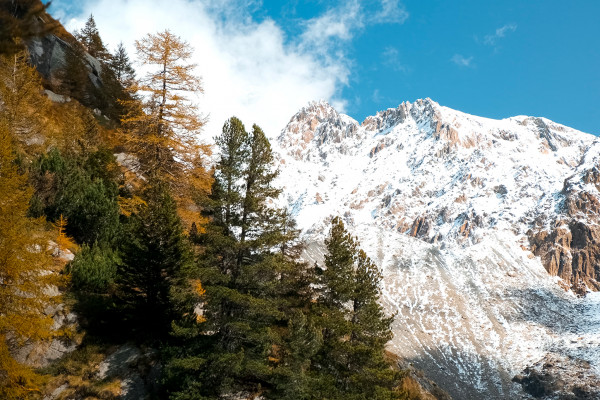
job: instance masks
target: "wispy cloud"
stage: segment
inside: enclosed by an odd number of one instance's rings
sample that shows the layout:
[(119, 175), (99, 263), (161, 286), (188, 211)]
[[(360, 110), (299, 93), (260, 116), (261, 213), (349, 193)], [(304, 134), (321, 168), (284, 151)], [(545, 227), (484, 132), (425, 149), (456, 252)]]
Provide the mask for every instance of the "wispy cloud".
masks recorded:
[(451, 59), (452, 62), (461, 67), (472, 67), (473, 56), (467, 57), (464, 56), (460, 54), (455, 54)]
[(308, 45), (316, 47), (319, 50), (323, 50), (327, 51), (332, 44), (331, 42), (336, 40), (347, 41), (351, 40), (357, 32), (364, 27), (364, 20), (361, 8), (361, 3), (357, 0), (347, 3), (342, 7), (330, 9), (321, 15), (305, 21), (304, 22), (305, 29), (301, 36), (301, 43), (306, 46)]
[(397, 48), (389, 46), (385, 48), (381, 55), (384, 65), (396, 71), (400, 71), (407, 72), (407, 68), (401, 60), (399, 52)]
[(305, 30), (301, 37), (303, 43), (319, 46), (330, 45), (333, 40), (348, 41), (352, 39), (365, 28), (371, 25), (382, 24), (400, 24), (405, 22), (409, 15), (400, 1), (396, 0), (380, 0), (375, 4), (361, 0), (351, 0), (353, 1), (341, 2), (339, 6), (331, 8), (321, 15), (305, 21), (303, 23)]
[(507, 24), (495, 30), (494, 34), (489, 34), (484, 37), (483, 43), (487, 45), (491, 45), (491, 46), (495, 45), (498, 40), (505, 37), (507, 33), (514, 32), (517, 28), (517, 24)]
[(402, 3), (398, 0), (380, 0), (379, 8), (375, 12), (370, 18), (371, 22), (376, 23), (397, 23), (401, 24), (405, 22), (408, 18), (409, 14)]

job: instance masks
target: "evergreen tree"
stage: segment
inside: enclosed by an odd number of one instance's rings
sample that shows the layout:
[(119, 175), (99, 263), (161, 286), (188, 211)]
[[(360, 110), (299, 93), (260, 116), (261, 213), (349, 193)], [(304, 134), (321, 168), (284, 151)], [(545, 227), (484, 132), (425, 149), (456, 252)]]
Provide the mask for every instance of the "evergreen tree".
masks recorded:
[(23, 399), (40, 392), (38, 376), (28, 368), (17, 363), (12, 357), (9, 351), (11, 347), (19, 346), (30, 340), (48, 339), (51, 335), (52, 318), (45, 313), (46, 308), (57, 300), (46, 288), (57, 283), (57, 274), (47, 272), (52, 270), (52, 262), (47, 251), (48, 241), (43, 232), (43, 221), (27, 218), (28, 203), (33, 191), (27, 186), (27, 178), (18, 173), (14, 160), (11, 137), (6, 126), (0, 122), (0, 399)]
[(125, 243), (123, 251), (123, 263), (118, 273), (118, 280), (128, 301), (134, 308), (137, 320), (142, 327), (152, 327), (149, 333), (160, 335), (168, 331), (171, 316), (170, 291), (174, 279), (181, 275), (191, 260), (191, 249), (184, 235), (180, 220), (176, 212), (175, 204), (164, 183), (158, 182), (149, 186), (144, 193), (146, 203), (137, 214), (131, 216), (127, 230), (129, 240)]
[(332, 222), (330, 233), (326, 241), (327, 253), (325, 257), (325, 268), (319, 279), (320, 293), (316, 307), (323, 335), (323, 345), (314, 360), (315, 382), (313, 397), (318, 398), (341, 399), (395, 399), (403, 396), (396, 388), (401, 374), (393, 370), (384, 357), (386, 343), (392, 338), (391, 325), (393, 317), (386, 317), (379, 302), (379, 283), (382, 277), (378, 269), (358, 246), (357, 242), (346, 230), (341, 219), (337, 216)]
[(110, 63), (111, 68), (114, 72), (116, 78), (121, 85), (125, 88), (132, 86), (134, 82), (135, 78), (135, 72), (133, 68), (130, 60), (125, 48), (122, 42), (120, 42), (115, 53), (112, 57)]
[(83, 50), (79, 44), (73, 43), (65, 52), (65, 65), (60, 71), (60, 88), (61, 92), (80, 101), (84, 106), (92, 106), (92, 100), (90, 95), (92, 90), (91, 88), (92, 84), (89, 78), (88, 69), (84, 60), (85, 56)]
[(67, 234), (79, 242), (91, 245), (97, 242), (101, 244), (114, 244), (120, 230), (119, 219), (118, 190), (116, 180), (115, 161), (113, 155), (104, 151), (99, 151), (89, 154), (84, 159), (70, 158), (63, 157), (57, 149), (52, 149), (49, 153), (42, 156), (33, 164), (32, 179), (36, 188), (34, 202), (35, 206), (31, 211), (35, 216), (45, 215), (51, 220), (57, 220), (62, 215), (68, 219)]
[(81, 31), (75, 33), (75, 36), (84, 47), (87, 52), (93, 57), (103, 62), (108, 62), (110, 59), (110, 55), (103, 43), (96, 25), (93, 15), (90, 15)]
[(238, 118), (231, 118), (224, 126), (222, 136), (217, 139), (221, 152), (210, 202), (206, 207), (212, 221), (198, 240), (205, 251), (200, 255), (199, 268), (191, 272), (201, 281), (206, 291), (202, 298), (191, 298), (188, 302), (188, 309), (195, 305), (202, 304), (202, 323), (198, 324), (191, 312), (175, 326), (175, 333), (186, 339), (181, 351), (174, 354), (168, 370), (174, 398), (215, 398), (221, 395), (238, 391), (248, 391), (271, 398), (292, 398), (306, 389), (307, 361), (319, 346), (320, 337), (306, 313), (311, 296), (310, 281), (306, 266), (296, 261), (298, 254), (292, 254), (297, 236), (286, 213), (268, 205), (280, 192), (271, 185), (276, 176), (270, 146), (261, 129), (257, 125), (249, 135)]

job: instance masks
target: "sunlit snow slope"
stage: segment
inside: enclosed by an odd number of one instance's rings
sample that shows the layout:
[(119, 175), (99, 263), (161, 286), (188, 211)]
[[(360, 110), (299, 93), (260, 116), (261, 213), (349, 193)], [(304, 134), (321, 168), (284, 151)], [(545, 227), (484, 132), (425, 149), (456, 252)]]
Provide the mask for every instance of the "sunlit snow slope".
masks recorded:
[(555, 363), (565, 359), (580, 361), (586, 367), (581, 386), (600, 377), (600, 303), (595, 293), (581, 299), (562, 287), (596, 288), (596, 240), (597, 212), (589, 213), (598, 203), (600, 141), (595, 137), (543, 119), (520, 116), (496, 121), (469, 115), (444, 107), (429, 99), (403, 104), (368, 118), (361, 124), (323, 102), (310, 104), (293, 117), (274, 145), (281, 155), (280, 185), (284, 187), (284, 200), (294, 214), (306, 240), (311, 243), (305, 257), (320, 261), (330, 216), (340, 215), (368, 253), (384, 269), (383, 300), (389, 312), (397, 313), (391, 350), (420, 368), (458, 399), (528, 398), (513, 378), (552, 356)]

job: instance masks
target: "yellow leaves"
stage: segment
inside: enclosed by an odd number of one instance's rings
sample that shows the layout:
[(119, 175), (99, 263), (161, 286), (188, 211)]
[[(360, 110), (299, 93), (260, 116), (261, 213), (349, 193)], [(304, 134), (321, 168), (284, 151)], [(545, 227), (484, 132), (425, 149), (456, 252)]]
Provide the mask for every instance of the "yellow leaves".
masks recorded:
[(57, 232), (56, 241), (59, 251), (62, 251), (73, 248), (75, 245), (71, 238), (68, 237), (66, 233), (67, 219), (61, 214), (59, 219), (53, 224)]
[(8, 348), (5, 335), (0, 334), (0, 398), (8, 400), (27, 399), (32, 393), (40, 393), (40, 387), (43, 382), (43, 378), (28, 368), (20, 364), (13, 359)]
[[(44, 339), (53, 335), (51, 328), (53, 321), (45, 311), (59, 300), (55, 286), (59, 280), (58, 275), (52, 272), (52, 263), (48, 250), (48, 238), (44, 231), (44, 221), (40, 219), (31, 219), (26, 216), (32, 192), (27, 185), (26, 176), (20, 174), (13, 162), (12, 139), (5, 123), (0, 122), (0, 281), (0, 360), (0, 398), (7, 399), (25, 398), (26, 394), (36, 390), (37, 375), (11, 358), (6, 338), (11, 337), (11, 344), (18, 344), (26, 341)], [(62, 226), (63, 232), (66, 221)]]
[(205, 295), (206, 291), (203, 287), (201, 281), (199, 280), (193, 280), (192, 282), (192, 286), (195, 294), (199, 296), (199, 297), (203, 297)]
[[(191, 281), (192, 289), (194, 293), (201, 299), (205, 296), (206, 292), (201, 283), (201, 281), (196, 279)], [(196, 323), (200, 324), (207, 321), (203, 314), (203, 311), (200, 303), (195, 308), (194, 312), (196, 320)]]
[(132, 214), (136, 212), (143, 206), (148, 204), (142, 199), (138, 196), (134, 195), (133, 197), (127, 198), (119, 196), (118, 201), (120, 209), (120, 212), (124, 215), (128, 217)]

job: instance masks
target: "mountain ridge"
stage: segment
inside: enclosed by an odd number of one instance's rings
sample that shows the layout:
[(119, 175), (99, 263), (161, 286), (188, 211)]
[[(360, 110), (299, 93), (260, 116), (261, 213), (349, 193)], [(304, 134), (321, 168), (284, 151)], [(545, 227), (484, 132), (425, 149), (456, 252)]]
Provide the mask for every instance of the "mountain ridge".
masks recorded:
[(600, 146), (598, 138), (542, 118), (521, 116), (498, 120), (467, 115), (425, 99), (380, 112), (360, 123), (336, 111), (325, 102), (313, 102), (293, 116), (275, 144), (281, 154), (279, 185), (284, 187), (283, 202), (291, 209), (309, 246), (305, 258), (320, 263), (327, 220), (338, 214), (359, 239), (368, 255), (384, 270), (382, 288), (387, 311), (398, 314), (391, 349), (401, 357), (414, 363), (456, 398), (513, 398), (526, 395), (518, 377), (542, 369), (544, 359), (578, 359), (591, 364), (592, 377), (573, 383), (584, 387), (600, 377), (600, 340), (596, 318), (588, 318), (599, 302), (595, 292), (582, 299), (576, 296), (598, 288), (597, 254), (599, 179), (597, 163)]

